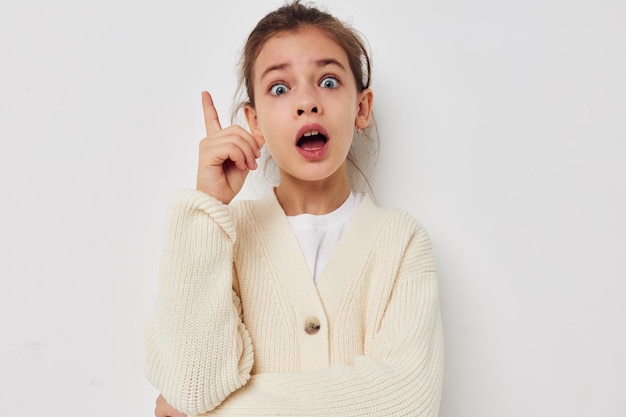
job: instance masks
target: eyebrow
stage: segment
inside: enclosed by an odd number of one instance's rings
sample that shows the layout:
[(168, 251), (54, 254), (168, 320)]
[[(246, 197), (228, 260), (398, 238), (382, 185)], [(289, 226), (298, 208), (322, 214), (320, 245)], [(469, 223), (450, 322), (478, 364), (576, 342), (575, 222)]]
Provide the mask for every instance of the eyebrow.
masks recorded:
[[(324, 59), (320, 59), (315, 61), (315, 65), (320, 68), (331, 65), (335, 65), (339, 67), (346, 72), (346, 69), (343, 64), (342, 64), (337, 60), (333, 58), (326, 58)], [(287, 62), (273, 65), (265, 69), (261, 75), (260, 80), (261, 80), (265, 77), (270, 73), (274, 71), (281, 71), (291, 67), (291, 64)]]

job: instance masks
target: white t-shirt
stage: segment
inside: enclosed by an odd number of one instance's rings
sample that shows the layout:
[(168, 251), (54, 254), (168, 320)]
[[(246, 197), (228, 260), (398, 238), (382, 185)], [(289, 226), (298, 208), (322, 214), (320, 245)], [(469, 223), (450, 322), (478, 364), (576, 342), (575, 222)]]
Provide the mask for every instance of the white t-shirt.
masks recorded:
[(351, 193), (346, 201), (338, 208), (334, 211), (330, 213), (322, 215), (304, 214), (293, 216), (286, 216), (289, 222), (304, 254), (311, 275), (316, 282), (328, 259), (334, 250), (341, 237), (343, 232), (353, 217), (358, 207), (364, 196), (362, 193)]

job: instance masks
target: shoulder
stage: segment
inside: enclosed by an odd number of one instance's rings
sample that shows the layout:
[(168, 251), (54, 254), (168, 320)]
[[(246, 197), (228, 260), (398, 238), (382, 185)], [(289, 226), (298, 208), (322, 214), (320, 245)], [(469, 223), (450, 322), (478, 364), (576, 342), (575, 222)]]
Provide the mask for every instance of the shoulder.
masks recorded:
[(370, 219), (377, 219), (383, 229), (391, 231), (395, 234), (405, 236), (420, 235), (427, 236), (426, 230), (418, 220), (410, 213), (404, 209), (381, 206), (366, 195), (362, 203), (362, 209)]
[(229, 206), (234, 219), (237, 222), (262, 222), (264, 218), (285, 216), (273, 193), (269, 193), (260, 199), (245, 199), (234, 201)]
[(234, 218), (245, 218), (246, 214), (253, 213), (255, 210), (256, 200), (239, 200), (231, 203), (229, 207)]
[(284, 233), (288, 227), (288, 222), (285, 214), (277, 200), (273, 192), (270, 192), (260, 199), (246, 200), (240, 200), (233, 202), (229, 206), (235, 226), (238, 231), (243, 232), (247, 235), (253, 233)]
[(422, 224), (410, 213), (404, 209), (380, 207), (369, 200), (373, 208), (367, 209), (380, 219), (378, 222), (379, 226), (377, 231), (378, 235), (376, 240), (379, 245), (387, 245), (392, 246), (398, 251), (402, 253), (403, 259), (418, 263), (423, 270), (436, 270), (436, 261), (430, 236)]

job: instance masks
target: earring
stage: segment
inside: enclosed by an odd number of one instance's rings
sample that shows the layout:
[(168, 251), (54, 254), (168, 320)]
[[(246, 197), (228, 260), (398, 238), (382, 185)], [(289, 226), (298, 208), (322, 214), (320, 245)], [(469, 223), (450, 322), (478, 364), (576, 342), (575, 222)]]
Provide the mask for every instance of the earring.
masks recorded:
[(362, 134), (363, 129), (359, 127), (358, 129), (357, 127), (357, 134), (360, 134), (358, 135)]

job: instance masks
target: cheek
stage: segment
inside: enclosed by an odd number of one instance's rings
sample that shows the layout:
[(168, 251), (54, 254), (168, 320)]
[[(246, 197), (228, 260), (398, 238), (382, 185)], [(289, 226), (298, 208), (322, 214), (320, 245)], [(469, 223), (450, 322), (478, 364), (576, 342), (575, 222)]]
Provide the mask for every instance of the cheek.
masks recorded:
[(278, 156), (285, 151), (285, 143), (281, 143), (279, 139), (281, 136), (277, 134), (275, 127), (271, 127), (267, 128), (261, 127), (264, 137), (265, 142), (265, 146), (271, 157), (274, 159)]
[(257, 119), (259, 127), (264, 136), (266, 141), (272, 141), (273, 138), (281, 138), (290, 137), (291, 133), (289, 129), (290, 121), (285, 109), (277, 105), (271, 108), (271, 111), (262, 111), (257, 113)]

